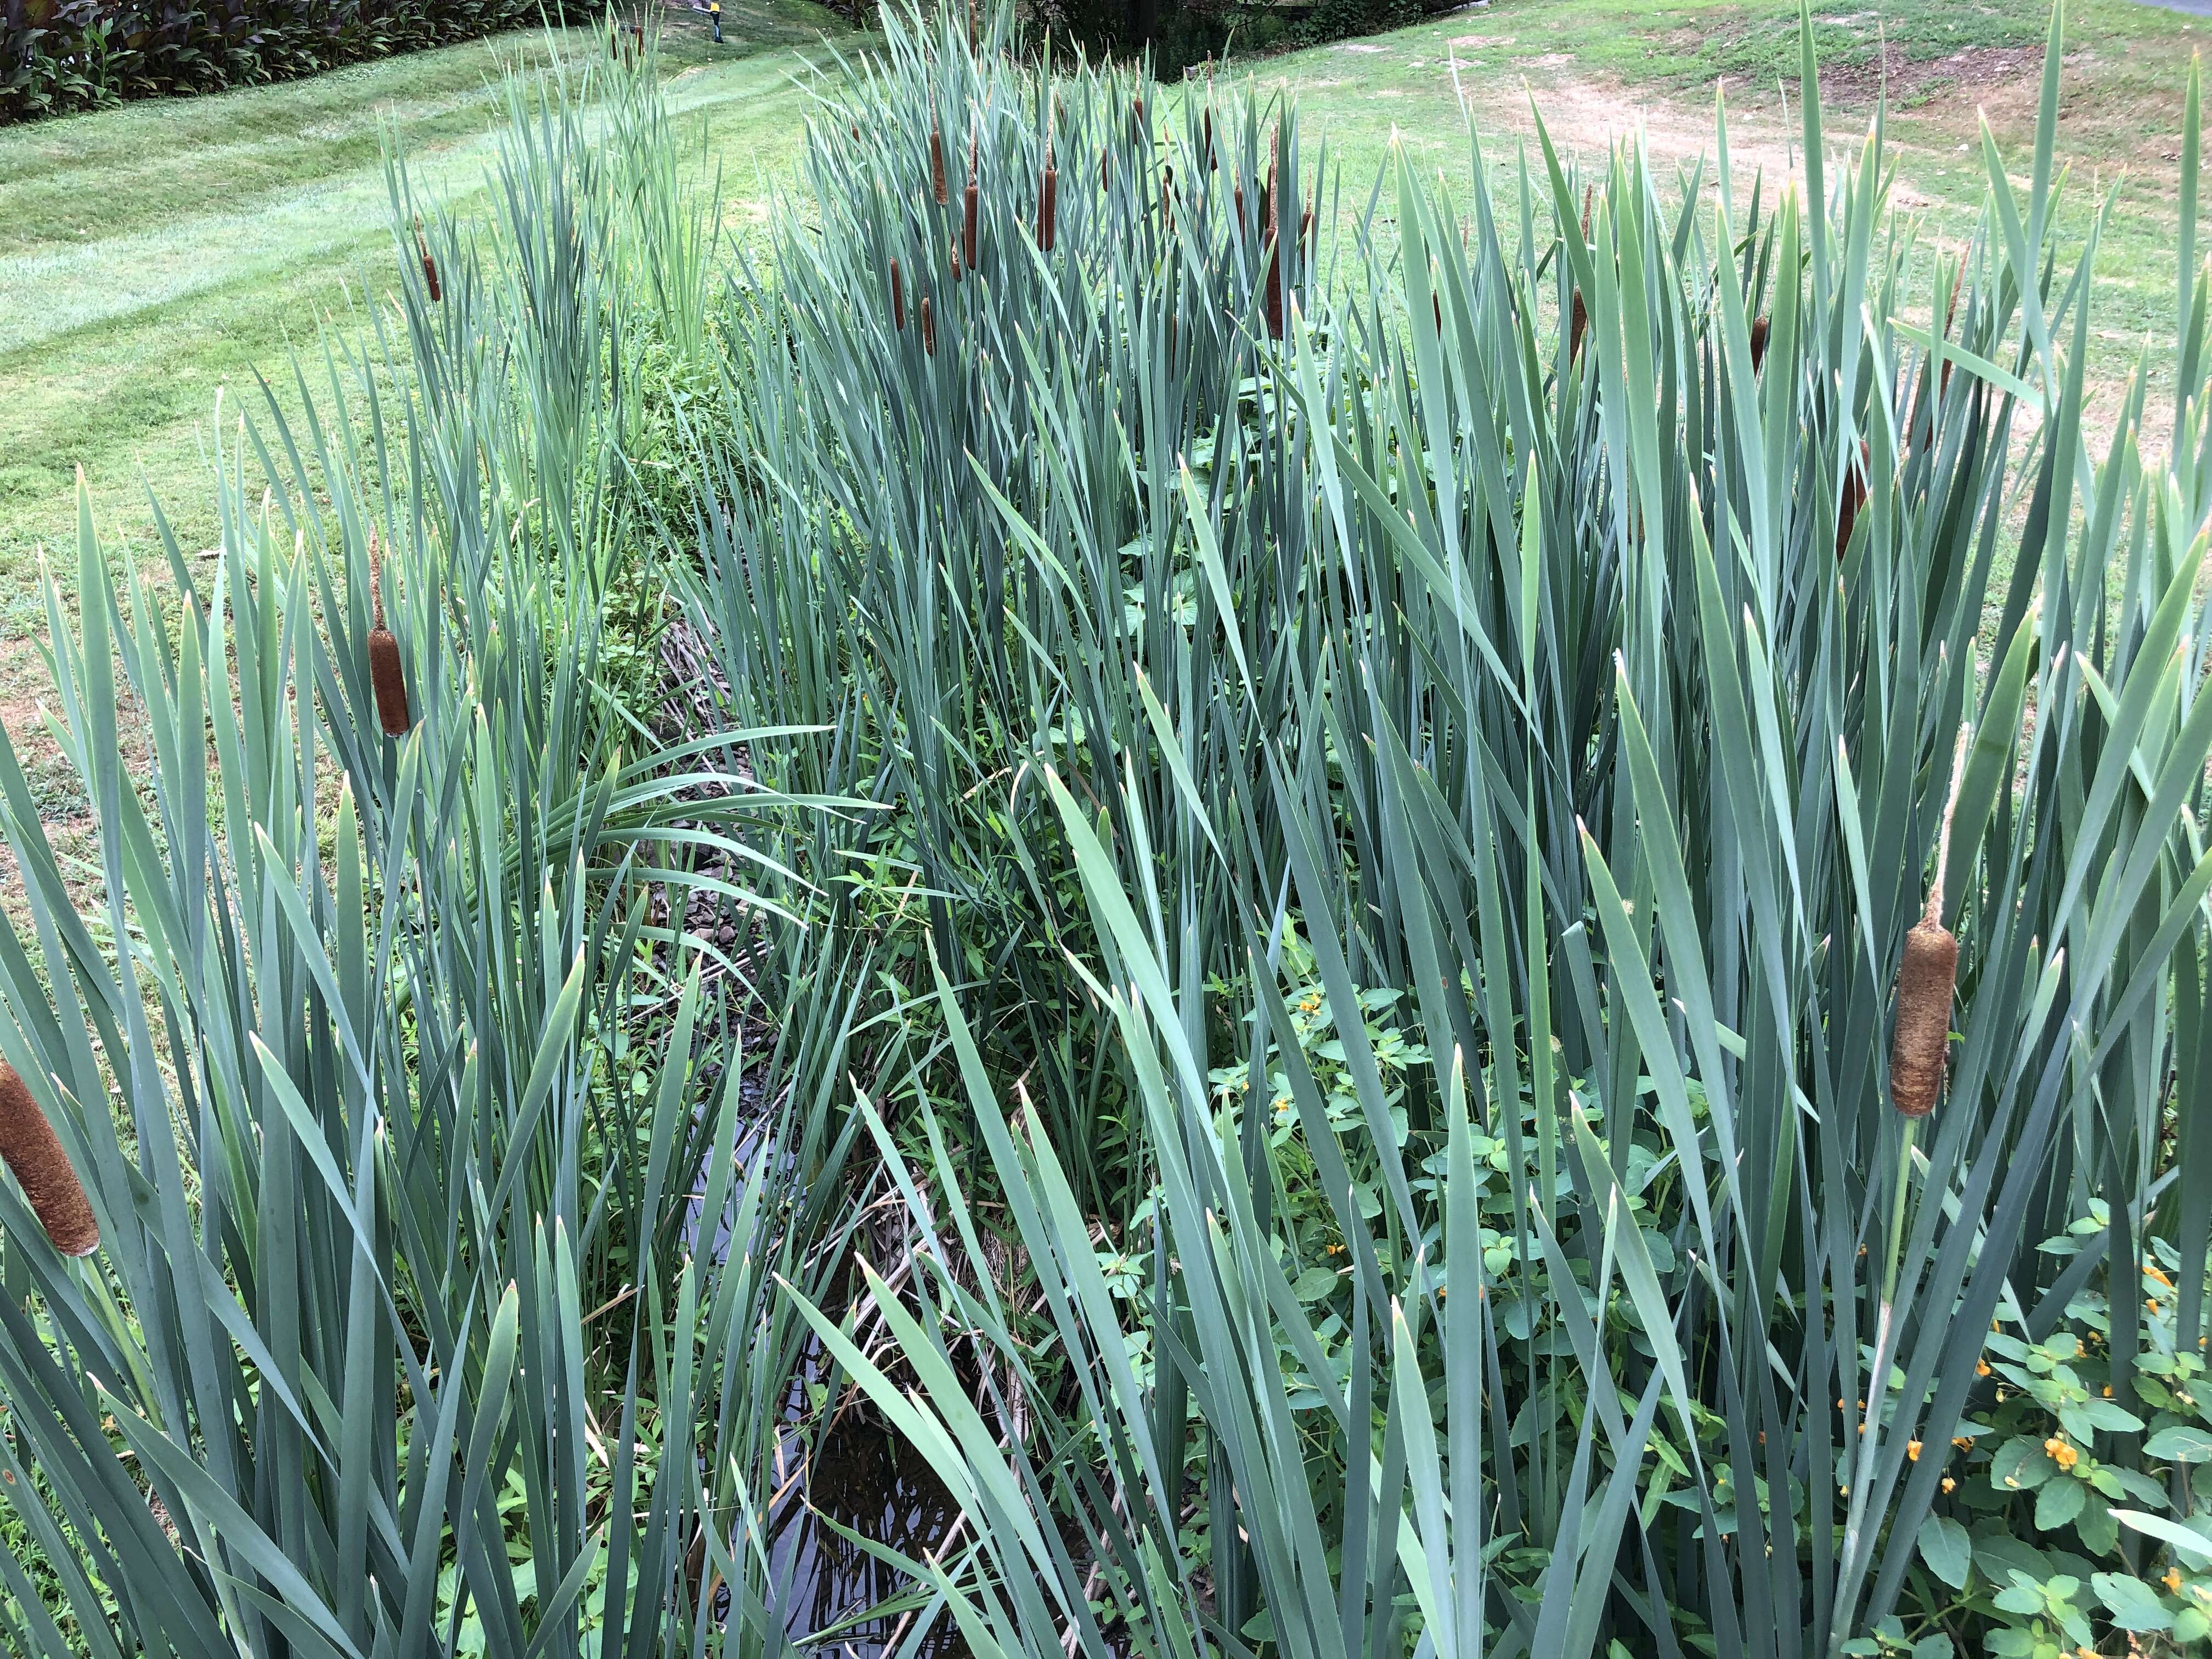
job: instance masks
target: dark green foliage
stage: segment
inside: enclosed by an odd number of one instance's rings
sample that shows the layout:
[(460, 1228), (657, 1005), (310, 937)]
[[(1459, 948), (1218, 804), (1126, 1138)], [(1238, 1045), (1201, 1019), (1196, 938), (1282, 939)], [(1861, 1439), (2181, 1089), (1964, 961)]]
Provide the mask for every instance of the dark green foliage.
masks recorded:
[(586, 21), (599, 9), (579, 0), (7, 0), (0, 24), (0, 124), (107, 106), (129, 99), (208, 93), (276, 81), (543, 21)]

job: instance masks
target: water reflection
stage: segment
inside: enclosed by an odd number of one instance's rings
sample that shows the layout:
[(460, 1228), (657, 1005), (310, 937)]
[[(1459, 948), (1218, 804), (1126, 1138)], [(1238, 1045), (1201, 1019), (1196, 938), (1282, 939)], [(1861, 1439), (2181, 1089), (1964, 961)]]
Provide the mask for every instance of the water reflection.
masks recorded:
[(914, 1559), (925, 1559), (945, 1545), (957, 1510), (922, 1458), (858, 1407), (848, 1407), (818, 1435), (804, 1496), (793, 1492), (773, 1519), (771, 1605), (794, 1641), (837, 1632), (814, 1651), (868, 1659), (896, 1652), (904, 1659), (963, 1659), (968, 1650), (950, 1616), (939, 1613), (924, 1628), (928, 1607), (847, 1623), (908, 1586), (903, 1577), (825, 1523), (823, 1517)]

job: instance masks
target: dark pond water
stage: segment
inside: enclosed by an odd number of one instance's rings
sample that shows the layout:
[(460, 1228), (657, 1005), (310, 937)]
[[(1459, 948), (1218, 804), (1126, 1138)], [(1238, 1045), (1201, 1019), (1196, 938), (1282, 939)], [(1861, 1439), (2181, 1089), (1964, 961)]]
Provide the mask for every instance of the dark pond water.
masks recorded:
[[(949, 1495), (920, 1456), (857, 1403), (840, 1411), (818, 1431), (807, 1479), (787, 1492), (769, 1518), (771, 1575), (769, 1604), (788, 1635), (830, 1659), (878, 1659), (896, 1652), (903, 1659), (965, 1659), (968, 1650), (951, 1617), (922, 1607), (867, 1620), (856, 1617), (908, 1587), (901, 1575), (836, 1530), (842, 1526), (917, 1560), (927, 1559), (944, 1543), (957, 1516)], [(805, 1387), (795, 1382), (786, 1405), (785, 1457), (793, 1464), (807, 1456), (802, 1426), (807, 1414)], [(709, 1250), (719, 1262), (732, 1247), (735, 1196), (730, 1211), (717, 1219)], [(685, 1248), (695, 1248), (703, 1231), (703, 1200), (695, 1199), (683, 1232)], [(765, 1150), (761, 1130), (753, 1129), (737, 1149), (740, 1168)], [(810, 1376), (825, 1366), (818, 1351), (809, 1350), (805, 1364)], [(715, 1614), (729, 1617), (727, 1588), (716, 1597)], [(704, 1169), (695, 1182), (695, 1193), (705, 1186)]]

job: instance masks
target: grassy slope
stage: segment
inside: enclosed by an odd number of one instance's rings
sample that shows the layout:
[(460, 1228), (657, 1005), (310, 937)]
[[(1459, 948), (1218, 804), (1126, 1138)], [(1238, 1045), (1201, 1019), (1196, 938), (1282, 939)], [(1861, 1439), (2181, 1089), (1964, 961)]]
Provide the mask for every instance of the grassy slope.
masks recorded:
[[(254, 392), (254, 370), (281, 378), (290, 346), (313, 349), (321, 325), (357, 323), (363, 295), (388, 283), (393, 261), (379, 130), (387, 125), (403, 134), (422, 176), (463, 201), (481, 192), (494, 79), (507, 64), (545, 65), (544, 38), (519, 33), (283, 85), (197, 100), (149, 103), (0, 132), (0, 640), (37, 625), (31, 594), (35, 550), (74, 544), (73, 469), (84, 465), (103, 523), (143, 541), (150, 521), (144, 495), (152, 488), (187, 541), (203, 546), (214, 536), (200, 482), (216, 392), (228, 386), (233, 409)], [(787, 79), (796, 63), (786, 49), (817, 42), (830, 18), (800, 0), (727, 8), (728, 47), (714, 49), (700, 29), (672, 42), (664, 58), (681, 83), (678, 106), (704, 112), (733, 198), (757, 189), (756, 169), (781, 170), (796, 141), (798, 96)]]
[[(1285, 86), (1344, 160), (1346, 183), (1364, 191), (1395, 133), (1424, 163), (1464, 179), (1471, 163), (1455, 108), (1454, 76), (1498, 169), (1516, 164), (1512, 135), (1533, 134), (1532, 99), (1562, 152), (1601, 163), (1605, 137), (1641, 131), (1655, 156), (1687, 167), (1711, 151), (1715, 96), (1724, 93), (1740, 191), (1762, 169), (1769, 192), (1795, 169), (1800, 134), (1795, 0), (1680, 0), (1645, 9), (1607, 0), (1492, 0), (1412, 29), (1260, 64), (1261, 79)], [(2188, 61), (2212, 23), (2123, 0), (2069, 0), (2059, 158), (2071, 173), (2058, 223), (2069, 250), (2087, 234), (2109, 190), (2120, 185), (2101, 234), (2090, 377), (2112, 408), (2148, 334), (2171, 340), (2177, 289), (2178, 150)], [(1816, 14), (1831, 156), (1863, 133), (1875, 110), (1887, 53), (1893, 203), (1923, 235), (1954, 249), (1972, 235), (1986, 177), (1978, 118), (1984, 114), (2020, 186), (2032, 143), (2047, 9), (2035, 0), (1890, 0), (1872, 7)], [(2171, 363), (2152, 362), (2151, 396), (2171, 396)]]

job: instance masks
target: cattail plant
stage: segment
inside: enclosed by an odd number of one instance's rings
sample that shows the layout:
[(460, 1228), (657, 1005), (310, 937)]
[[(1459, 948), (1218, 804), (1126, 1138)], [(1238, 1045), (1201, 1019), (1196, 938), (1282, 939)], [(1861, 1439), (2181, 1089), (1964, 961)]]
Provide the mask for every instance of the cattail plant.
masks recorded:
[(936, 349), (936, 333), (931, 300), (924, 295), (919, 301), (919, 321), (925, 355), (933, 358)]
[[(1569, 345), (1571, 364), (1577, 361), (1587, 325), (1588, 318), (1584, 297), (1578, 284), (1571, 295)], [(1586, 186), (1581, 223), (1581, 234), (1585, 244), (1589, 238), (1594, 186)]]
[(420, 216), (416, 215), (414, 226), (421, 265), (429, 300), (433, 304), (441, 302), (441, 288), (434, 260), (428, 247)]
[(1056, 238), (1057, 171), (1048, 137), (1045, 159), (1040, 176), (1036, 222), (1036, 243), (1041, 251), (1048, 253), (1053, 251)]
[(900, 262), (894, 257), (890, 263), (890, 280), (892, 317), (896, 331), (903, 331), (905, 319), (905, 307)]
[(1868, 473), (1870, 467), (1870, 455), (1867, 442), (1863, 439), (1859, 444), (1857, 459), (1847, 472), (1839, 496), (1835, 552), (1839, 563), (1845, 556), (1857, 517), (1869, 499)]
[(1755, 376), (1759, 372), (1767, 347), (1770, 329), (1769, 319), (1762, 314), (1754, 320), (1749, 332), (1750, 354), (1753, 371)]
[(404, 737), (412, 723), (399, 650), (395, 636), (386, 628), (374, 532), (372, 529), (368, 555), (373, 626), (368, 640), (368, 653), (375, 700), (382, 730), (389, 737)]
[(930, 137), (930, 156), (933, 194), (935, 204), (940, 207), (950, 204), (949, 188), (940, 125), (933, 125)]
[(979, 237), (980, 196), (980, 139), (978, 132), (971, 126), (970, 167), (963, 197), (963, 214), (962, 245), (962, 258), (968, 268), (974, 269), (976, 264)]
[[(1271, 158), (1267, 182), (1263, 189), (1261, 211), (1267, 255), (1263, 277), (1263, 301), (1267, 325), (1270, 337), (1279, 341), (1284, 337), (1285, 325), (1280, 240), (1279, 193), (1277, 188), (1276, 161)], [(1274, 148), (1279, 150), (1279, 139)]]
[(22, 1189), (32, 1209), (55, 1249), (69, 1257), (90, 1255), (100, 1243), (100, 1230), (85, 1190), (51, 1125), (33, 1098), (27, 1085), (12, 1066), (0, 1060), (0, 1155)]
[[(1943, 333), (1947, 338), (1950, 336), (1954, 324), (1966, 270), (1966, 263), (1962, 258), (1956, 272), (1946, 313)], [(1951, 360), (1947, 356), (1939, 379), (1938, 397), (1939, 404), (1947, 394), (1953, 366)]]
[(1909, 1119), (1923, 1118), (1933, 1110), (1944, 1086), (1960, 941), (1944, 922), (1950, 840), (1971, 731), (1962, 724), (1955, 749), (1948, 795), (1939, 830), (1936, 872), (1920, 921), (1907, 933), (1896, 981), (1896, 1013), (1890, 1060), (1890, 1090), (1897, 1110)]

